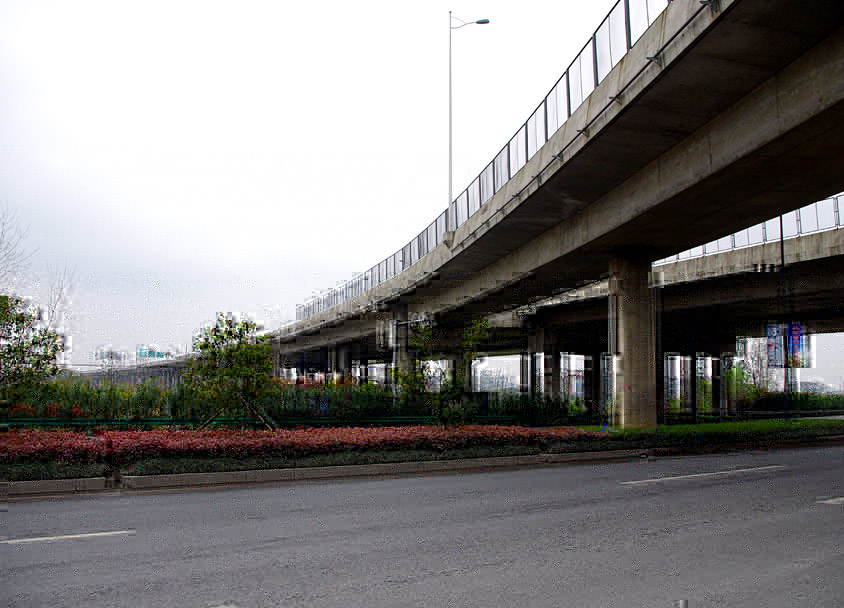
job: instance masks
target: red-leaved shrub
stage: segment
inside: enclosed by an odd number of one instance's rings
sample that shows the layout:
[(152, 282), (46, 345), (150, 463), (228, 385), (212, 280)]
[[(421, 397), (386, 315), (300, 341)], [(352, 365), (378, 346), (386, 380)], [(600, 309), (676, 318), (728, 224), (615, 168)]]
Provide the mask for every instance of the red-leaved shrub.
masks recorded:
[(35, 410), (31, 407), (17, 403), (12, 405), (10, 409), (10, 417), (15, 418), (31, 418), (36, 416)]
[(362, 428), (308, 428), (292, 430), (260, 431), (213, 430), (194, 431), (190, 430), (106, 431), (92, 437), (74, 431), (44, 431), (32, 430), (12, 431), (0, 436), (0, 463), (33, 461), (94, 462), (104, 457), (106, 443), (112, 444), (114, 462), (125, 463), (156, 457), (234, 457), (269, 456), (298, 457), (324, 453), (356, 450), (396, 450), (407, 449), (442, 450), (453, 448), (510, 444), (529, 445), (552, 441), (562, 441), (601, 437), (598, 433), (567, 427), (540, 429), (509, 426), (468, 425), (448, 428), (429, 426)]

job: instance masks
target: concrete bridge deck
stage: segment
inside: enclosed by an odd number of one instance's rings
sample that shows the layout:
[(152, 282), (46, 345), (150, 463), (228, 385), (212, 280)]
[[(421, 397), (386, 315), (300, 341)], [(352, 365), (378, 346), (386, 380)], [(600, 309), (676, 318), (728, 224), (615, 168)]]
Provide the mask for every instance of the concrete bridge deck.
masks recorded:
[(405, 309), (411, 314), (472, 316), (509, 309), (607, 275), (612, 258), (631, 257), (655, 259), (821, 198), (844, 188), (842, 108), (844, 6), (837, 2), (794, 3), (789, 1), (721, 0), (714, 11), (693, 0), (677, 0), (670, 5), (547, 143), (479, 210), (418, 263), (368, 292), (282, 330), (281, 337), (308, 332), (323, 325), (380, 310)]

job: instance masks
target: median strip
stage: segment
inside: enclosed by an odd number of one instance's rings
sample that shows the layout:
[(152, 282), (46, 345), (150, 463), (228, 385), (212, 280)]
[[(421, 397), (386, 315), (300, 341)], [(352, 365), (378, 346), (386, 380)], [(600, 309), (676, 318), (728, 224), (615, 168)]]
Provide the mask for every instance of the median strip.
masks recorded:
[[(144, 489), (299, 481), (335, 478), (497, 469), (528, 466), (552, 466), (565, 463), (605, 461), (745, 450), (803, 447), (844, 443), (844, 421), (773, 421), (665, 426), (650, 430), (604, 430), (564, 427), (538, 428), (467, 425), (451, 427), (412, 426), (386, 427), (307, 428), (285, 431), (197, 431), (160, 429), (155, 431), (98, 431), (92, 436), (70, 431), (12, 431), (0, 434), (0, 465), (6, 477), (0, 484), (0, 503), (20, 498), (68, 495), (84, 492), (111, 493)], [(742, 473), (742, 469), (626, 482), (632, 485)], [(760, 467), (748, 470), (765, 471), (776, 467)]]

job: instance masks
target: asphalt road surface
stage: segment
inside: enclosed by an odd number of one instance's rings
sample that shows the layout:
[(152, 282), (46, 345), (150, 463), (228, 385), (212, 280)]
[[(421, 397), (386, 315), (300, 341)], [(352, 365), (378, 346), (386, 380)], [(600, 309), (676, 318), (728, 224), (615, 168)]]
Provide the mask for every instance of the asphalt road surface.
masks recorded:
[(844, 482), (844, 447), (835, 447), (464, 474), (287, 484), (261, 487), (106, 496), (10, 503), (0, 515), (0, 606), (146, 606), (188, 608), (288, 606), (353, 607), (672, 607), (681, 605), (745, 607), (844, 606)]

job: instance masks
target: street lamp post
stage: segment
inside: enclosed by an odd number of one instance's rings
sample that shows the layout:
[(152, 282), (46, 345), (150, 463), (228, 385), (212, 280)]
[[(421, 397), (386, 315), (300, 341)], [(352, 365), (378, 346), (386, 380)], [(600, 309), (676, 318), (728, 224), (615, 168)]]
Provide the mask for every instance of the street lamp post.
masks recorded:
[[(451, 11), (449, 11), (449, 106), (449, 149), (448, 168), (449, 172), (448, 189), (448, 198), (447, 209), (449, 209), (453, 200), (452, 187), (452, 162), (453, 158), (452, 147), (452, 118), (453, 114), (452, 109), (452, 38), (451, 31), (469, 25), (477, 24), (481, 25), (490, 23), (488, 19), (482, 19), (470, 22), (466, 22), (458, 18), (453, 16)], [(460, 24), (455, 26), (452, 22), (456, 19)]]

